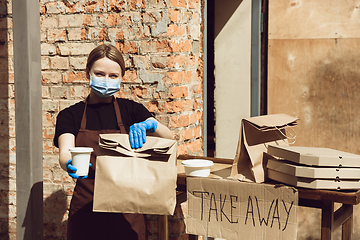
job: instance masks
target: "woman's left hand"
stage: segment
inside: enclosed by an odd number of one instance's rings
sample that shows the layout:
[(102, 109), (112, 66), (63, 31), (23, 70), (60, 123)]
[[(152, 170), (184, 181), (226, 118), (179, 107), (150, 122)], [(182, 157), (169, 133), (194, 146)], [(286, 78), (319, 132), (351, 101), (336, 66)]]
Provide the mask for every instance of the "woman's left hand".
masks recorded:
[(146, 132), (148, 131), (152, 133), (156, 131), (158, 124), (157, 120), (152, 119), (148, 119), (145, 121), (133, 124), (130, 128), (129, 136), (130, 142), (131, 147), (137, 149), (137, 148), (141, 148), (146, 141)]

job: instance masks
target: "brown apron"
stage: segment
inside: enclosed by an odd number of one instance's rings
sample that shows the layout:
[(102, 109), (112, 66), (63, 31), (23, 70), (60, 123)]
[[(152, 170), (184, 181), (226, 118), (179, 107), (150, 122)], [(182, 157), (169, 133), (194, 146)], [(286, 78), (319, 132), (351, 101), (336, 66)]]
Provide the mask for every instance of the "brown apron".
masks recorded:
[(115, 240), (119, 239), (134, 240), (146, 240), (146, 227), (144, 215), (140, 214), (103, 213), (95, 212), (92, 211), (93, 203), (94, 183), (96, 164), (96, 160), (98, 144), (99, 134), (106, 133), (126, 133), (121, 117), (120, 110), (117, 102), (114, 97), (113, 102), (117, 119), (119, 130), (90, 130), (86, 129), (86, 111), (88, 102), (88, 98), (86, 101), (80, 129), (75, 142), (75, 146), (80, 147), (92, 147), (94, 150), (91, 156), (91, 161), (92, 165), (89, 170), (88, 178), (84, 179), (78, 179), (76, 184), (71, 202), (68, 223), (68, 227), (67, 240), (83, 239), (90, 240), (108, 239)]

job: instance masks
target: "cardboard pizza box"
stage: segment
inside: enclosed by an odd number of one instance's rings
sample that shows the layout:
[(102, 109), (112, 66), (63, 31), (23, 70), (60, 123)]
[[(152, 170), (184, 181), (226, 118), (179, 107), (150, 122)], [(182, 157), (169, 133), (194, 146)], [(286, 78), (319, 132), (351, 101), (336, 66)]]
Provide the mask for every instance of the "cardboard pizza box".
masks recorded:
[(268, 159), (267, 168), (275, 171), (294, 176), (299, 177), (307, 178), (326, 179), (360, 179), (360, 168), (355, 168), (333, 167), (317, 167), (302, 165), (298, 165), (288, 161), (272, 159)]
[(321, 166), (344, 167), (360, 167), (360, 156), (355, 154), (350, 153), (332, 149), (328, 148), (305, 147), (295, 146), (281, 146), (269, 145), (268, 148), (267, 153), (273, 156), (297, 163), (312, 166)]
[(294, 176), (280, 172), (275, 171), (271, 169), (268, 169), (268, 178), (280, 182), (293, 186), (298, 187), (316, 189), (339, 190), (345, 190), (360, 189), (360, 180), (352, 180), (346, 179), (348, 180), (332, 179), (334, 180), (328, 179), (321, 179), (309, 178), (305, 178)]

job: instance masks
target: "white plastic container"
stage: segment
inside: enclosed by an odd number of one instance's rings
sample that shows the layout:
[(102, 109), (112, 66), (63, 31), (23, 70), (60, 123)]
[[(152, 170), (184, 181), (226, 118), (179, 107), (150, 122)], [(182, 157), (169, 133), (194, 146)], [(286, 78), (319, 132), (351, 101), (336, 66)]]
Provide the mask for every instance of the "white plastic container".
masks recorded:
[(209, 160), (197, 159), (188, 159), (190, 160), (186, 160), (182, 161), (182, 165), (184, 166), (185, 170), (185, 174), (188, 176), (207, 177), (208, 177), (210, 173), (210, 169), (214, 164), (213, 162)]
[(70, 153), (71, 151), (72, 157), (72, 165), (77, 168), (76, 174), (81, 177), (84, 176), (88, 175), (89, 169), (90, 158), (92, 151), (93, 153), (93, 148), (87, 147), (75, 147), (73, 148), (69, 148)]

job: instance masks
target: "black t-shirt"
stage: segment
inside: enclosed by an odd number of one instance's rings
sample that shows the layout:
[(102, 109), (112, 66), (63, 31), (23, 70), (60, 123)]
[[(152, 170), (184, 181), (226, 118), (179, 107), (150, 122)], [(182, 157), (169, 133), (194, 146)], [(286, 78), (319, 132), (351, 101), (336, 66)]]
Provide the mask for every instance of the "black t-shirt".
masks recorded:
[[(86, 119), (87, 119), (86, 128), (90, 130), (119, 129), (117, 125), (116, 116), (114, 106), (113, 102), (109, 103), (87, 104)], [(85, 102), (81, 101), (60, 111), (57, 117), (54, 141), (54, 145), (58, 148), (58, 137), (64, 133), (72, 133), (76, 137), (79, 131), (85, 106)], [(122, 120), (126, 131), (129, 132), (130, 125), (143, 121), (152, 116), (152, 115), (143, 105), (128, 99), (117, 98), (117, 100), (120, 110)]]

